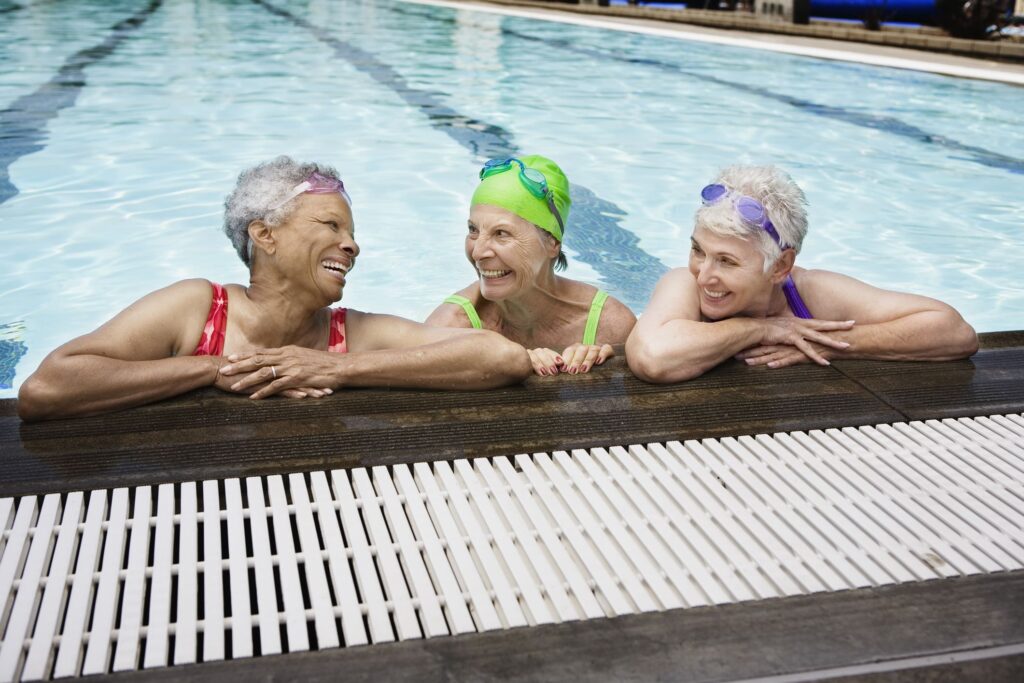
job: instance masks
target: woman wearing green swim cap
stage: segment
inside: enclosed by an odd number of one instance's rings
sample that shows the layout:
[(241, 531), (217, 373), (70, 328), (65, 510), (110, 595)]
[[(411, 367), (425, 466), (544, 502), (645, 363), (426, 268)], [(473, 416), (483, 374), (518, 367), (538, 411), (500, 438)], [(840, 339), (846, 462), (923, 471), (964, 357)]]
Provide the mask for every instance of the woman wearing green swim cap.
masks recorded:
[(551, 160), (537, 155), (489, 160), (480, 171), (481, 181), (472, 198), (465, 247), (466, 255), (477, 273), (477, 280), (445, 301), (428, 318), (426, 324), (449, 327), (471, 327), (496, 331), (527, 348), (537, 375), (586, 372), (614, 355), (611, 344), (624, 343), (637, 320), (627, 306), (591, 285), (555, 274), (567, 266), (561, 245), (570, 210), (569, 182), (562, 170)]

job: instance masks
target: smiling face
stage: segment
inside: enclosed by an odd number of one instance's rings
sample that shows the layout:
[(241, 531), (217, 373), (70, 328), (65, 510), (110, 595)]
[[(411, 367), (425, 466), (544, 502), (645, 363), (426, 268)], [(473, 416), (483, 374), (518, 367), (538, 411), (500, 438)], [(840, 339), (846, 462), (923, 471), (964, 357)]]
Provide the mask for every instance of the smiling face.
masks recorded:
[(768, 314), (774, 285), (782, 283), (792, 264), (786, 265), (787, 259), (781, 259), (768, 273), (764, 273), (764, 256), (753, 241), (741, 237), (720, 235), (699, 226), (693, 231), (689, 261), (689, 270), (697, 281), (702, 316), (712, 320), (719, 320), (738, 315), (753, 317), (762, 317)]
[(354, 239), (354, 224), (350, 207), (337, 193), (325, 194), (303, 194), (296, 199), (298, 205), (286, 221), (272, 229), (275, 255), (281, 269), (291, 278), (305, 278), (329, 303), (341, 299), (347, 273), (353, 268), (360, 249)]
[(549, 239), (535, 225), (504, 209), (479, 203), (471, 208), (465, 247), (466, 256), (478, 273), (481, 293), (484, 298), (493, 301), (506, 299), (534, 286), (540, 276), (552, 272), (553, 258), (558, 254), (558, 244), (553, 238)]

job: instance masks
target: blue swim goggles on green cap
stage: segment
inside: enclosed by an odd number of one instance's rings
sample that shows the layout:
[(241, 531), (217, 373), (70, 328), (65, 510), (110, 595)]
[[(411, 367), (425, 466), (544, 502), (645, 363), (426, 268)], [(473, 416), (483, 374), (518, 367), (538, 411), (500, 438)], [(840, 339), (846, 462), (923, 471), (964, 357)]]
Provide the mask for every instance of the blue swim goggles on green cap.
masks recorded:
[(519, 159), (512, 157), (508, 158), (488, 160), (481, 169), (479, 175), (480, 180), (509, 170), (518, 164), (519, 170), (518, 176), (521, 183), (528, 192), (535, 197), (545, 200), (548, 207), (558, 224), (560, 232), (564, 233), (564, 224), (561, 216), (554, 202), (552, 193), (543, 174), (538, 170), (528, 167)]

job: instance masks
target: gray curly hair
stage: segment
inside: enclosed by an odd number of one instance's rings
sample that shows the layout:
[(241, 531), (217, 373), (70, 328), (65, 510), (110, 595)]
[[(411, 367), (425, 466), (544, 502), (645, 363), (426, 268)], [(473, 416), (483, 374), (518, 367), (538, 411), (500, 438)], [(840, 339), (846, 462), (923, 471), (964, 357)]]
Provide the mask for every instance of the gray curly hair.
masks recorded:
[[(755, 199), (763, 205), (782, 242), (799, 253), (808, 228), (806, 207), (808, 203), (803, 192), (786, 172), (773, 166), (753, 166), (737, 165), (722, 169), (711, 183), (722, 184), (732, 191)], [(768, 273), (782, 252), (780, 248), (766, 231), (757, 226), (752, 226), (744, 222), (729, 201), (720, 201), (710, 205), (702, 205), (695, 213), (695, 225), (720, 235), (752, 238), (764, 256), (764, 272)]]
[(340, 179), (338, 173), (333, 167), (314, 162), (304, 163), (297, 162), (287, 156), (282, 155), (270, 161), (261, 163), (245, 170), (239, 174), (235, 188), (225, 199), (224, 230), (242, 261), (251, 269), (253, 246), (247, 229), (252, 221), (260, 220), (272, 227), (280, 225), (291, 216), (297, 205), (293, 199), (276, 208), (271, 209), (284, 200), (293, 189), (315, 172), (332, 179)]

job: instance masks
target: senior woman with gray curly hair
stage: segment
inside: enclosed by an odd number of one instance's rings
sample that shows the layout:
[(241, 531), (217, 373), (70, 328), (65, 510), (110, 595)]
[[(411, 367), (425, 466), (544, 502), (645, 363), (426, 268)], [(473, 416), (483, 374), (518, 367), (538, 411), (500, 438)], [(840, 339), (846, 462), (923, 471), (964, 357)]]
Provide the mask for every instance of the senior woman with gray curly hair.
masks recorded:
[(702, 206), (697, 210), (687, 268), (673, 269), (660, 280), (648, 306), (626, 343), (629, 368), (642, 379), (652, 382), (677, 382), (696, 377), (732, 357), (751, 364), (776, 368), (809, 361), (828, 366), (830, 359), (945, 360), (969, 356), (978, 349), (977, 334), (952, 307), (931, 298), (881, 289), (837, 273), (793, 266), (808, 229), (804, 194), (787, 174), (771, 166), (736, 166), (725, 169), (701, 191)]
[(143, 297), (97, 330), (69, 342), (52, 352), (20, 388), (18, 410), (22, 419), (31, 420), (91, 414), (139, 405), (210, 385), (257, 399), (277, 394), (295, 398), (321, 397), (341, 387), (393, 386), (447, 389), (484, 389), (519, 382), (532, 372), (527, 350), (493, 332), (430, 327), (398, 317), (328, 307), (341, 299), (346, 280), (359, 255), (349, 197), (334, 168), (314, 163), (301, 164), (283, 156), (244, 171), (225, 203), (225, 231), (250, 272), (249, 285), (222, 285), (199, 279), (183, 280)]

